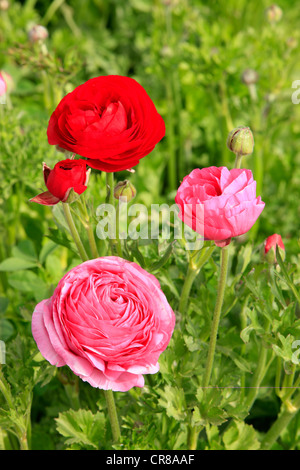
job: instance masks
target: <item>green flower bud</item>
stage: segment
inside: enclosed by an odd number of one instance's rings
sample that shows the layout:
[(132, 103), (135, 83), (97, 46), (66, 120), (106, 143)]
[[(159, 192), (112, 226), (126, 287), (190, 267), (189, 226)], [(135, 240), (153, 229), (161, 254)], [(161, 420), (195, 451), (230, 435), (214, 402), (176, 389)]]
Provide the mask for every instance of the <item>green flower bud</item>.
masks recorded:
[(136, 190), (132, 183), (128, 180), (123, 180), (125, 181), (118, 182), (114, 189), (114, 197), (119, 200), (121, 198), (125, 200), (125, 198), (127, 203), (131, 201), (136, 195)]
[(233, 129), (229, 134), (227, 140), (227, 145), (228, 149), (237, 154), (241, 156), (253, 154), (254, 140), (252, 132), (249, 127), (240, 126), (240, 127)]
[(277, 23), (281, 20), (283, 13), (281, 8), (277, 5), (274, 4), (267, 8), (266, 12), (266, 16), (269, 22), (273, 24)]

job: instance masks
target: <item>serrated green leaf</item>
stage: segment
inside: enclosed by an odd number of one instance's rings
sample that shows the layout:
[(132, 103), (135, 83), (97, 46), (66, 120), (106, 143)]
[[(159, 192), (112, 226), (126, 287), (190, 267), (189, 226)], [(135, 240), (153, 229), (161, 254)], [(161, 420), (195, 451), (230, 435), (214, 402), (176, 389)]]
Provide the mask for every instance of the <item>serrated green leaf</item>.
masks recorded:
[(186, 416), (186, 410), (185, 395), (183, 389), (167, 385), (164, 390), (157, 390), (161, 397), (159, 400), (159, 404), (165, 409), (168, 416), (173, 418), (177, 421), (181, 421), (185, 420)]
[(66, 438), (66, 444), (70, 445), (74, 443), (92, 447), (98, 450), (100, 441), (104, 438), (105, 430), (105, 416), (101, 411), (94, 414), (89, 410), (79, 409), (81, 410), (71, 410), (60, 413), (58, 418), (56, 418), (57, 431)]
[(256, 433), (253, 427), (247, 424), (242, 421), (233, 421), (226, 430), (223, 435), (223, 440), (226, 450), (259, 450), (260, 446)]

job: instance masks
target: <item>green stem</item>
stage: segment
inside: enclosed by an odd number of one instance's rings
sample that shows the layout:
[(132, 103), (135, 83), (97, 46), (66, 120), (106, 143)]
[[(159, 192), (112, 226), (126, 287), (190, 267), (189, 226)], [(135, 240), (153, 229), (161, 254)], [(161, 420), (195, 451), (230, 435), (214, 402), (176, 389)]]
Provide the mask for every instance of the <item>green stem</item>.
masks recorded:
[[(242, 307), (240, 315), (241, 329), (242, 332), (246, 327), (247, 325), (247, 316), (246, 309), (248, 304), (249, 296), (250, 295), (248, 295), (245, 300)], [(246, 381), (245, 372), (243, 372), (241, 378), (241, 397), (242, 401), (244, 399), (245, 391), (245, 387)], [(244, 343), (241, 348), (241, 355), (244, 356), (246, 352), (246, 344)]]
[(191, 289), (194, 281), (203, 266), (208, 260), (212, 254), (215, 249), (215, 246), (205, 248), (198, 262), (196, 264), (194, 261), (194, 257), (191, 257), (189, 263), (187, 273), (182, 290), (178, 308), (179, 312), (183, 314), (186, 310)]
[(203, 388), (208, 387), (210, 381), (214, 359), (216, 344), (218, 330), (221, 314), (224, 297), (225, 290), (227, 278), (228, 264), (229, 255), (228, 246), (226, 246), (221, 249), (221, 258), (220, 275), (218, 287), (217, 299), (213, 317), (208, 354), (205, 372), (204, 379)]
[(174, 106), (173, 102), (172, 81), (172, 73), (168, 72), (166, 84), (166, 90), (168, 105), (167, 119), (168, 129), (168, 149), (169, 153), (168, 170), (169, 190), (171, 191), (177, 189), (177, 173), (176, 150), (175, 144), (174, 125)]
[(89, 259), (79, 235), (72, 216), (69, 205), (68, 203), (62, 203), (65, 218), (71, 233), (73, 239), (75, 243), (82, 261), (86, 261)]
[(235, 168), (239, 169), (241, 166), (242, 158), (243, 156), (241, 154), (237, 153), (236, 155), (235, 164), (234, 168)]
[[(106, 182), (108, 198), (108, 202), (111, 206), (115, 208), (114, 187), (114, 173), (110, 172), (112, 173), (106, 173)], [(122, 251), (120, 242), (119, 238), (116, 237), (117, 230), (117, 226), (113, 227), (111, 228), (113, 228), (113, 232), (110, 237), (110, 242), (111, 254), (113, 255), (118, 254), (121, 258), (122, 256)]]
[(200, 429), (198, 426), (191, 426), (188, 431), (188, 449), (191, 450), (196, 450), (197, 448), (197, 442)]
[(117, 413), (113, 394), (112, 390), (106, 390), (105, 392), (104, 390), (109, 416), (111, 425), (112, 433), (113, 438), (114, 442), (118, 442), (121, 436), (120, 430)]
[(1, 368), (0, 371), (0, 393), (1, 391), (3, 395), (9, 407), (9, 408), (13, 409), (14, 407), (12, 398), (8, 387), (6, 387), (5, 380)]
[(78, 201), (80, 205), (80, 208), (82, 212), (83, 219), (82, 221), (87, 233), (90, 249), (93, 258), (98, 258), (99, 256), (98, 249), (95, 238), (94, 233), (93, 227), (91, 223), (90, 218), (85, 199), (85, 198), (84, 194)]
[(182, 290), (180, 299), (178, 307), (178, 311), (182, 314), (186, 312), (186, 310), (190, 293), (193, 283), (199, 271), (196, 267), (192, 267), (191, 263), (189, 263), (187, 272)]
[[(24, 425), (15, 423), (15, 432), (18, 438), (21, 450), (28, 450), (29, 448), (28, 444), (27, 429), (30, 435), (30, 415), (28, 415), (28, 418), (24, 417), (23, 418)], [(5, 399), (10, 410), (12, 410), (17, 415), (17, 411), (14, 405), (12, 396), (10, 390), (9, 386), (6, 382), (0, 366), (0, 391), (3, 395)]]
[(277, 396), (281, 397), (281, 391), (280, 387), (282, 371), (282, 360), (278, 355), (276, 362), (276, 366), (275, 385), (275, 392), (277, 395)]
[(92, 255), (94, 258), (98, 258), (99, 256), (98, 250), (95, 239), (94, 234), (93, 228), (89, 222), (86, 227), (89, 243)]
[(286, 428), (295, 416), (299, 410), (300, 406), (300, 392), (296, 397), (293, 403), (289, 402), (285, 402), (281, 413), (271, 427), (264, 437), (261, 443), (261, 450), (267, 450), (271, 448), (281, 434)]
[(259, 387), (265, 375), (266, 369), (266, 363), (268, 352), (268, 351), (264, 346), (262, 343), (260, 346), (260, 351), (258, 361), (254, 375), (251, 383), (251, 387), (245, 403), (247, 409), (250, 410), (256, 398)]
[(292, 395), (295, 391), (295, 390), (299, 388), (300, 382), (300, 373), (297, 379), (294, 384), (291, 384), (289, 391), (286, 393), (283, 399), (283, 401), (286, 401), (290, 399)]

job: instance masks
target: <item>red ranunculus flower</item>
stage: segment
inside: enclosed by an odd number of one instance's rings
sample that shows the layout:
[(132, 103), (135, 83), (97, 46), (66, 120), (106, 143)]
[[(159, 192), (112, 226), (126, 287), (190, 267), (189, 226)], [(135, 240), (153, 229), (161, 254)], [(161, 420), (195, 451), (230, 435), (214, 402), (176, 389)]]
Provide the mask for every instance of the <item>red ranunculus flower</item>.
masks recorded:
[(42, 193), (29, 200), (44, 205), (54, 205), (61, 201), (65, 203), (68, 199), (71, 189), (76, 193), (80, 195), (87, 189), (89, 174), (91, 170), (87, 170), (87, 165), (86, 161), (78, 159), (78, 160), (67, 159), (56, 163), (53, 169), (49, 168), (45, 163), (43, 164), (44, 180), (48, 191)]
[(88, 159), (88, 164), (93, 168), (107, 172), (114, 172), (129, 169), (138, 164), (140, 159), (148, 155), (165, 135), (165, 124), (145, 90), (138, 82), (129, 77), (114, 75), (97, 77), (89, 80), (64, 97), (59, 104), (50, 119), (47, 132), (49, 144), (56, 145)]

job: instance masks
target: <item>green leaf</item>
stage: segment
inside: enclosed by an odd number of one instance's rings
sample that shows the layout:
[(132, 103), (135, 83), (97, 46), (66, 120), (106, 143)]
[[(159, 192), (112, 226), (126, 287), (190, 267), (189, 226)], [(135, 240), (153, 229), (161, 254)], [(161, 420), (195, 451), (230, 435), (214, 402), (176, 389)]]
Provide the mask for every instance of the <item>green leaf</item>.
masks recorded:
[(60, 245), (66, 247), (76, 255), (76, 251), (71, 243), (63, 231), (55, 229), (49, 229), (49, 234), (45, 236), (51, 240), (58, 245)]
[(23, 258), (30, 261), (35, 262), (37, 258), (37, 256), (35, 251), (34, 244), (30, 241), (32, 240), (22, 240), (18, 245), (12, 248), (12, 254), (14, 258)]
[(242, 357), (233, 351), (232, 349), (218, 345), (217, 350), (228, 357), (235, 363), (238, 368), (244, 372), (251, 373), (252, 373), (251, 369), (247, 361)]
[(154, 263), (148, 267), (148, 271), (152, 272), (161, 269), (166, 263), (170, 257), (173, 251), (173, 247), (176, 240), (169, 244), (169, 245), (164, 254), (159, 261), (158, 261)]
[(57, 247), (57, 245), (54, 241), (50, 240), (42, 247), (42, 248), (39, 255), (39, 259), (40, 263), (44, 263), (48, 255), (52, 253)]
[[(293, 347), (295, 340), (295, 338), (291, 335), (290, 334), (285, 337), (282, 334), (278, 333), (278, 338), (281, 344), (281, 346), (277, 344), (273, 344), (272, 346), (273, 350), (277, 356), (281, 357), (284, 361), (292, 361), (293, 363), (294, 354), (295, 352)], [(297, 360), (296, 363), (298, 363)]]
[(300, 294), (298, 290), (293, 282), (290, 277), (287, 271), (284, 263), (281, 257), (278, 245), (277, 244), (276, 256), (278, 263), (281, 269), (286, 282), (292, 291), (294, 295), (298, 302), (299, 304), (300, 302)]
[(66, 445), (70, 445), (75, 443), (80, 444), (83, 446), (90, 446), (96, 449), (99, 448), (100, 441), (104, 439), (105, 431), (105, 416), (101, 411), (94, 414), (89, 410), (80, 409), (76, 411), (72, 410), (60, 413), (58, 418), (56, 418), (57, 430), (60, 434), (67, 438), (66, 441)]
[(20, 271), (9, 274), (8, 280), (9, 284), (15, 289), (21, 292), (29, 293), (33, 293), (36, 300), (39, 301), (43, 299), (47, 295), (48, 291), (48, 286), (38, 275), (33, 272), (28, 270), (29, 271)]
[[(4, 318), (0, 318), (0, 340), (2, 341), (6, 341), (14, 334), (15, 330), (11, 322), (8, 320)], [(1, 357), (1, 352), (0, 355)], [(0, 362), (1, 364), (1, 360)]]
[(177, 421), (184, 421), (186, 417), (186, 408), (184, 390), (175, 386), (172, 387), (168, 385), (162, 390), (157, 390), (161, 397), (159, 400), (159, 404), (166, 409), (166, 412), (169, 417), (173, 418)]
[(236, 421), (232, 421), (229, 426), (226, 430), (223, 435), (223, 440), (226, 450), (256, 450), (260, 448), (260, 444), (257, 437), (256, 433), (253, 427), (243, 422)]
[(20, 258), (11, 257), (6, 259), (0, 263), (0, 271), (17, 271), (37, 267), (37, 262), (30, 259)]
[(9, 303), (9, 299), (5, 297), (0, 297), (0, 313), (5, 313), (5, 312), (7, 308)]

